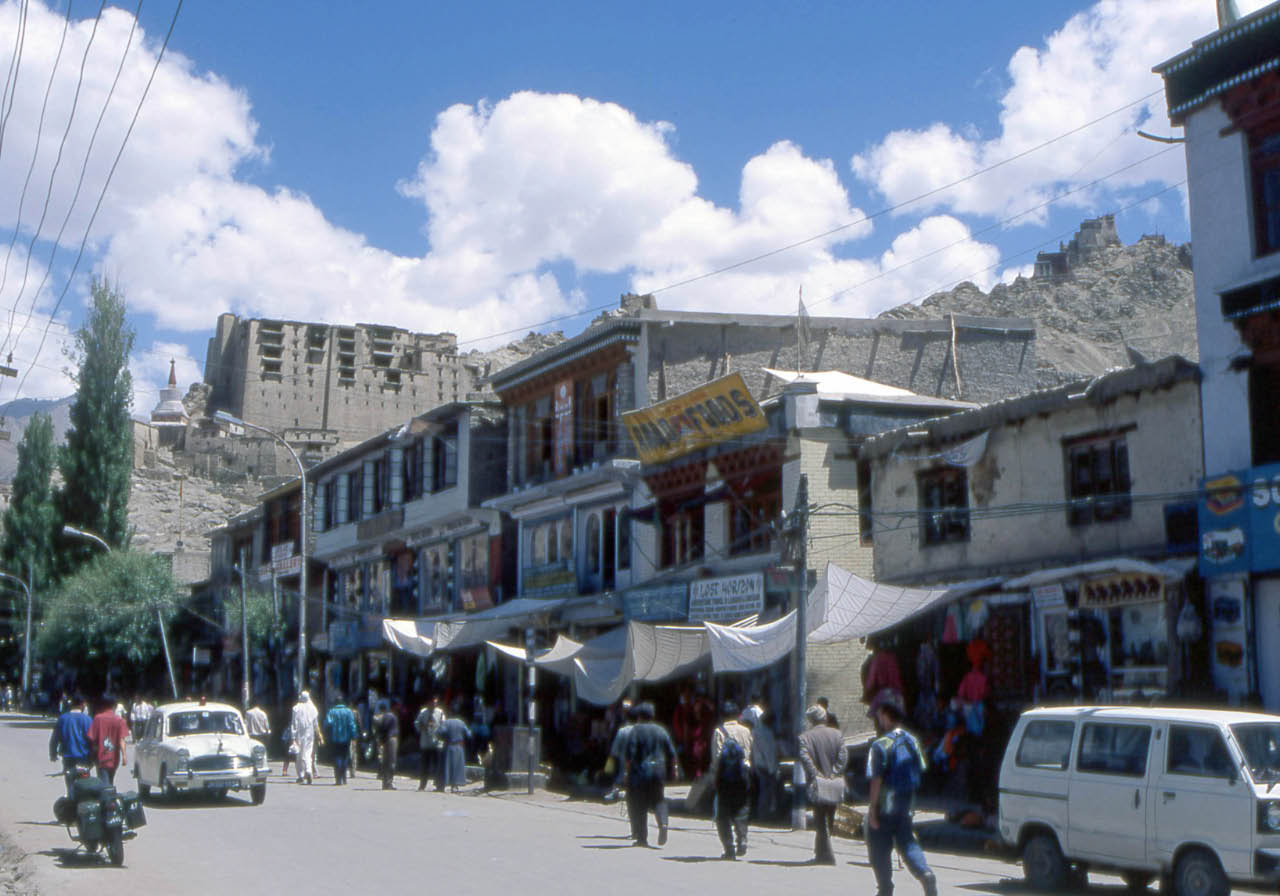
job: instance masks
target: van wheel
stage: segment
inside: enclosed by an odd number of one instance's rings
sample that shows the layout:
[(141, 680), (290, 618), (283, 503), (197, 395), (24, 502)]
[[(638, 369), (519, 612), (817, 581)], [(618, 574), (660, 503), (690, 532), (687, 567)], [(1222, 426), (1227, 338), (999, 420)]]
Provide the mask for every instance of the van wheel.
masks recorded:
[(1220, 864), (1214, 855), (1203, 849), (1197, 849), (1185, 853), (1178, 861), (1175, 867), (1173, 880), (1175, 896), (1226, 896), (1229, 892), (1229, 884)]
[(1124, 872), (1122, 876), (1128, 888), (1131, 892), (1139, 892), (1146, 891), (1154, 878), (1154, 875), (1146, 872), (1134, 871)]
[(1026, 881), (1034, 890), (1060, 890), (1067, 881), (1067, 865), (1056, 838), (1049, 833), (1037, 833), (1029, 838), (1022, 850), (1022, 862)]

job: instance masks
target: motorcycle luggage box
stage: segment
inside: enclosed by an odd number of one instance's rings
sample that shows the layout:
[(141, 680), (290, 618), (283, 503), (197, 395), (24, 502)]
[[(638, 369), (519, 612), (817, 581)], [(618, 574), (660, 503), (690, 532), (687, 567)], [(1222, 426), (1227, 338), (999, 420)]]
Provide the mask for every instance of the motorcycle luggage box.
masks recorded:
[(107, 785), (99, 777), (91, 775), (87, 777), (78, 777), (73, 780), (72, 791), (72, 797), (78, 802), (89, 799), (100, 799), (103, 790)]
[(53, 811), (57, 822), (64, 825), (70, 825), (75, 823), (77, 819), (76, 801), (66, 796), (57, 799), (54, 804)]
[(146, 825), (146, 816), (140, 798), (136, 792), (130, 791), (124, 794), (121, 799), (127, 826), (132, 829), (136, 829)]
[(79, 833), (82, 839), (87, 840), (99, 841), (103, 839), (104, 833), (101, 802), (95, 800), (83, 800), (78, 803), (77, 809)]

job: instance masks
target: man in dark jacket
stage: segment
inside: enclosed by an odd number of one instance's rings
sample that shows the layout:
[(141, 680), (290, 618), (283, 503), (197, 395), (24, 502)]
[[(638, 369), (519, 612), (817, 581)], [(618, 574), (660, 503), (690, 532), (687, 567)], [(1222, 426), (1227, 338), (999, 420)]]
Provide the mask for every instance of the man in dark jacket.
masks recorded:
[(813, 705), (805, 712), (810, 727), (799, 736), (799, 754), (808, 784), (808, 797), (814, 809), (815, 829), (815, 864), (836, 864), (830, 838), (836, 808), (843, 799), (844, 783), (843, 775), (847, 764), (848, 754), (840, 731), (826, 724), (827, 713), (821, 706)]
[(633, 837), (637, 846), (647, 846), (647, 813), (653, 809), (659, 827), (658, 844), (665, 845), (668, 832), (668, 815), (664, 789), (664, 783), (676, 760), (674, 743), (666, 729), (654, 721), (655, 709), (653, 703), (645, 701), (635, 708), (636, 721), (626, 741), (625, 752), (627, 773), (628, 807)]

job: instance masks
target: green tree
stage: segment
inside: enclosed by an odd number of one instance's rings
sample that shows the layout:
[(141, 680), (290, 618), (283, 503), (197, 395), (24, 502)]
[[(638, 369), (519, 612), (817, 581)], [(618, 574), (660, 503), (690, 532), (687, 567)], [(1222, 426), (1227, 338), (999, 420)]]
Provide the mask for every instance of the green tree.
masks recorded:
[(99, 556), (84, 564), (77, 572), (65, 578), (45, 603), (36, 646), (43, 658), (60, 659), (76, 670), (82, 688), (103, 687), (156, 679), (163, 674), (163, 650), (157, 618), (158, 609), (166, 627), (175, 612), (175, 586), (168, 561), (163, 557), (131, 551), (104, 552), (99, 547)]
[(45, 586), (52, 580), (55, 536), (59, 522), (51, 483), (55, 454), (52, 420), (49, 415), (37, 412), (30, 419), (18, 447), (18, 464), (12, 486), (11, 500), (3, 518), (3, 545), (0, 549), (0, 559), (6, 572), (29, 580), (33, 591)]
[[(57, 506), (62, 522), (97, 534), (115, 547), (125, 547), (129, 534), (127, 516), (132, 460), (132, 380), (128, 365), (135, 334), (127, 322), (125, 299), (117, 288), (95, 279), (92, 283), (88, 314), (67, 356), (77, 365), (77, 394), (70, 410), (70, 428), (58, 460), (64, 484), (57, 494)], [(92, 545), (64, 540), (61, 555), (63, 573), (73, 571), (100, 549)]]
[[(271, 593), (252, 589), (246, 592), (245, 602), (249, 624), (250, 650), (265, 650), (280, 644), (287, 633), (287, 626), (283, 613), (274, 605)], [(224, 592), (223, 606), (227, 637), (235, 637), (237, 646), (240, 642), (241, 608), (239, 588), (231, 588)]]

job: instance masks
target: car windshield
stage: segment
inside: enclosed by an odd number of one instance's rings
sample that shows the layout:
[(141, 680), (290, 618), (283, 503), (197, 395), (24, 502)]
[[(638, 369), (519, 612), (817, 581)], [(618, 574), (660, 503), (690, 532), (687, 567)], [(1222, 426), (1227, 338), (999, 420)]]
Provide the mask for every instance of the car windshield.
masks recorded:
[(1280, 723), (1266, 722), (1233, 723), (1230, 727), (1233, 735), (1244, 755), (1252, 777), (1257, 781), (1280, 779)]
[(243, 728), (238, 714), (230, 711), (199, 710), (169, 714), (167, 723), (167, 734), (172, 737), (208, 733), (220, 733), (243, 734)]

